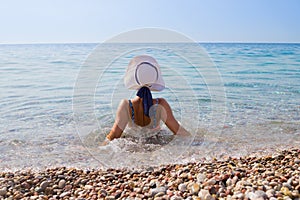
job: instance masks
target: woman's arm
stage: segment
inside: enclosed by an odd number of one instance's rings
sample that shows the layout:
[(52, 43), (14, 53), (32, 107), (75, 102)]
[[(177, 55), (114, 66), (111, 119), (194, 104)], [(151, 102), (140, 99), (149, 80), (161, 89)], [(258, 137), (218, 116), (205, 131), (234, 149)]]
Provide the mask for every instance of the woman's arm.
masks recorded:
[(106, 137), (110, 141), (116, 138), (120, 138), (128, 122), (128, 100), (123, 99), (120, 103), (117, 111), (115, 121), (113, 126), (110, 132)]
[(160, 104), (162, 107), (162, 119), (167, 126), (175, 135), (190, 136), (191, 134), (181, 126), (180, 125), (177, 120), (176, 120), (174, 116), (171, 108), (167, 101), (165, 99), (161, 98), (160, 100)]

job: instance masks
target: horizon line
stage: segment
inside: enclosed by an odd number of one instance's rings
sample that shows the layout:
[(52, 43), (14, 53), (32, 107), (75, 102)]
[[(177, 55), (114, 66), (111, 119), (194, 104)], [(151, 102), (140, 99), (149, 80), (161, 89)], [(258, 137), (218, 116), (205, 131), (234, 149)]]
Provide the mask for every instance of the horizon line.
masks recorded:
[[(29, 43), (31, 42), (27, 42), (23, 43), (0, 43), (0, 45), (48, 45), (53, 44), (57, 45), (70, 44), (119, 44), (143, 44), (143, 43), (147, 44), (147, 42), (110, 42), (112, 43), (106, 42), (35, 42)], [(272, 41), (273, 42), (267, 41), (195, 41), (195, 43), (202, 44), (247, 44), (300, 44), (300, 42), (290, 42)], [(148, 42), (148, 43), (152, 44), (156, 43), (155, 44), (165, 43), (167, 44), (174, 43), (188, 43), (186, 42), (182, 42), (178, 41), (180, 42)]]

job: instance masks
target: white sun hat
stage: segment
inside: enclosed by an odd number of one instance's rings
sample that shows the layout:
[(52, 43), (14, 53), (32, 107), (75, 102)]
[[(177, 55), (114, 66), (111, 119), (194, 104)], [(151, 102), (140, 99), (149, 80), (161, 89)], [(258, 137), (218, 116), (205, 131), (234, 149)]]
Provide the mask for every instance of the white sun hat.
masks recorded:
[(124, 83), (127, 88), (137, 90), (144, 86), (148, 87), (151, 91), (160, 91), (164, 89), (165, 88), (165, 84), (162, 78), (162, 77), (159, 65), (156, 60), (152, 57), (147, 55), (141, 55), (133, 58), (128, 65), (124, 79)]

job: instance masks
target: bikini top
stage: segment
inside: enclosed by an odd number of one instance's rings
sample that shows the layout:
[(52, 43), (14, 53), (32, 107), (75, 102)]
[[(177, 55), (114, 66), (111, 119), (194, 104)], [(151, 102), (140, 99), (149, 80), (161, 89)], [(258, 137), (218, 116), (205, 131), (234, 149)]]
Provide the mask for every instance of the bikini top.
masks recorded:
[[(154, 107), (153, 112), (149, 113), (151, 120), (153, 117), (153, 124), (151, 128), (153, 128), (153, 129), (157, 127), (156, 125), (157, 121), (156, 116), (157, 106), (159, 102), (158, 98), (156, 98), (155, 109)], [(134, 122), (135, 117), (134, 119), (134, 112), (133, 105), (130, 99), (129, 101), (129, 105), (131, 109), (131, 114), (132, 124), (136, 124)]]

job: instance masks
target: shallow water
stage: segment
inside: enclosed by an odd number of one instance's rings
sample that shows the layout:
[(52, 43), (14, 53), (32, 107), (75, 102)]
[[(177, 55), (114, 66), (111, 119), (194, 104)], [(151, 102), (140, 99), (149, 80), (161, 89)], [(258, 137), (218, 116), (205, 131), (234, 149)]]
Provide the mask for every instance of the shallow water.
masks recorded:
[[(202, 45), (214, 65), (214, 74), (208, 73), (198, 60), (199, 55), (206, 56), (199, 49), (187, 44), (175, 44), (171, 47), (161, 44), (155, 46), (124, 44), (117, 46), (105, 46), (106, 54), (120, 55), (101, 71), (92, 71), (81, 77), (85, 65), (98, 66), (96, 50), (97, 44), (55, 44), (33, 45), (0, 45), (0, 169), (38, 168), (60, 166), (71, 166), (88, 168), (111, 167), (131, 167), (164, 164), (164, 163), (197, 161), (214, 157), (239, 156), (260, 153), (269, 153), (281, 148), (300, 147), (300, 44), (232, 44), (211, 43)], [(153, 55), (160, 63), (167, 88), (162, 93), (153, 93), (153, 97), (163, 97), (168, 99), (176, 117), (193, 135), (190, 139), (172, 138), (169, 132), (149, 142), (129, 137), (116, 140), (104, 148), (98, 145), (109, 131), (120, 99), (129, 98), (136, 95), (124, 88), (122, 80), (126, 65), (132, 56), (143, 53)], [(92, 93), (76, 93), (78, 88)], [(94, 84), (93, 88), (83, 89), (90, 84)], [(81, 78), (83, 85), (79, 85), (77, 80)], [(211, 77), (217, 78), (215, 82), (211, 81)]]

